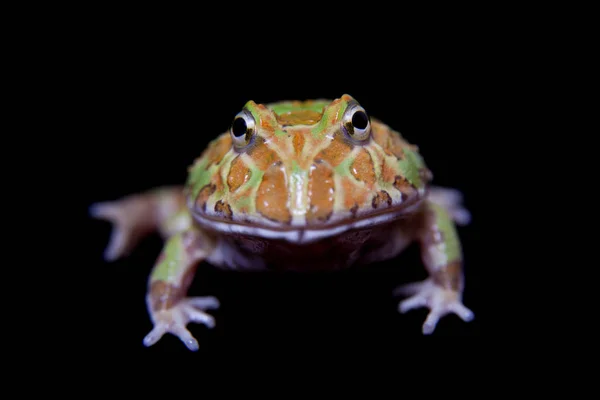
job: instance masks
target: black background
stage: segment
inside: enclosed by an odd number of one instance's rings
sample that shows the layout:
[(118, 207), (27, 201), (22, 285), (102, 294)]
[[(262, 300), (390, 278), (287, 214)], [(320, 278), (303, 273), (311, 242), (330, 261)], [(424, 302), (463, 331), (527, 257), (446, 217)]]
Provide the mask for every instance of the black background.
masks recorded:
[(335, 98), (347, 93), (355, 97), (373, 117), (379, 118), (402, 133), (410, 142), (418, 144), (437, 184), (461, 189), (474, 221), (468, 226), (458, 228), (464, 249), (466, 282), (464, 304), (475, 312), (475, 320), (466, 324), (453, 314), (443, 318), (432, 336), (424, 339), (420, 329), (428, 311), (422, 308), (402, 315), (396, 310), (400, 299), (392, 297), (392, 289), (398, 285), (427, 277), (415, 245), (396, 259), (366, 269), (313, 275), (225, 272), (202, 263), (189, 295), (216, 295), (221, 301), (221, 309), (211, 312), (217, 319), (213, 331), (195, 323), (188, 326), (204, 355), (259, 348), (261, 352), (276, 352), (300, 348), (318, 352), (328, 348), (358, 351), (405, 351), (408, 343), (440, 337), (475, 337), (481, 334), (488, 314), (483, 302), (483, 272), (491, 268), (491, 261), (484, 251), (487, 211), (484, 158), (489, 145), (490, 122), (485, 120), (493, 77), (488, 75), (473, 48), (451, 46), (425, 51), (420, 57), (403, 58), (400, 49), (395, 57), (366, 50), (358, 59), (324, 49), (289, 54), (273, 48), (260, 49), (248, 57), (244, 45), (225, 45), (223, 54), (184, 51), (125, 43), (104, 47), (95, 42), (92, 51), (82, 51), (67, 71), (74, 123), (69, 128), (80, 135), (79, 148), (72, 155), (84, 179), (72, 174), (78, 219), (79, 287), (88, 305), (76, 318), (77, 324), (84, 324), (95, 349), (122, 354), (190, 353), (176, 337), (167, 334), (155, 346), (144, 348), (141, 340), (153, 328), (144, 304), (148, 276), (162, 245), (157, 235), (145, 239), (129, 258), (106, 264), (101, 257), (110, 235), (109, 223), (88, 219), (87, 209), (92, 202), (110, 200), (162, 185), (183, 183), (188, 165), (215, 136), (227, 129), (232, 119), (246, 101), (267, 102), (290, 99)]

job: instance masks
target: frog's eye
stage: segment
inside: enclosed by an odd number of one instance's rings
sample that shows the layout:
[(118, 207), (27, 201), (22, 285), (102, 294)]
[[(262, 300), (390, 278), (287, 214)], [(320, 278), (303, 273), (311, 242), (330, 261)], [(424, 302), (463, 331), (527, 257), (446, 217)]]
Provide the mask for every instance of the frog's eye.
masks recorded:
[(251, 113), (245, 110), (243, 110), (235, 116), (230, 128), (230, 132), (234, 145), (238, 148), (245, 147), (250, 141), (255, 132), (255, 122), (253, 117)]
[(371, 126), (369, 117), (365, 110), (361, 106), (356, 103), (351, 103), (348, 107), (342, 119), (342, 125), (345, 132), (351, 139), (361, 142), (367, 140), (370, 136)]

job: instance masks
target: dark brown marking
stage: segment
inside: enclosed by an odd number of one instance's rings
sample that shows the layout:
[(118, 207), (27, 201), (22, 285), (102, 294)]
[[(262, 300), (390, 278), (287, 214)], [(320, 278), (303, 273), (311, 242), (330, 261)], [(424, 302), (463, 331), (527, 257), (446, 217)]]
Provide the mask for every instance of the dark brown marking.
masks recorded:
[(457, 291), (461, 290), (462, 282), (462, 267), (460, 261), (455, 261), (450, 263), (438, 270), (434, 272), (432, 272), (431, 277), (434, 283), (446, 289)]
[(195, 208), (200, 211), (205, 211), (206, 209), (206, 203), (211, 195), (215, 192), (216, 188), (217, 187), (213, 184), (206, 184), (200, 191), (195, 201)]
[(214, 211), (223, 214), (225, 218), (230, 219), (232, 219), (232, 215), (233, 215), (231, 207), (228, 203), (226, 203), (221, 200), (220, 200), (215, 204)]
[(372, 202), (372, 206), (375, 210), (376, 209), (382, 206), (383, 206), (386, 202), (388, 206), (391, 206), (392, 202), (392, 200), (390, 196), (386, 191), (382, 190), (381, 189), (373, 198)]
[(403, 202), (412, 196), (418, 194), (414, 185), (413, 185), (405, 178), (401, 176), (396, 176), (394, 182), (394, 187), (401, 192), (401, 198)]
[(358, 210), (358, 204), (355, 204), (350, 210), (350, 211), (354, 218), (355, 217), (356, 217)]
[(400, 176), (396, 176), (394, 182), (394, 187), (402, 191), (402, 189), (414, 189), (415, 187), (404, 177)]

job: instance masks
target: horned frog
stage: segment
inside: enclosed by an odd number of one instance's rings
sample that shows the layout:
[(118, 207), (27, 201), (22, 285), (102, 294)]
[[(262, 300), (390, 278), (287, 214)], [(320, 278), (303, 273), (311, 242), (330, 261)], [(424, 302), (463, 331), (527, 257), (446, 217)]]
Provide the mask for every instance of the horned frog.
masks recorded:
[(430, 310), (422, 327), (423, 335), (432, 333), (441, 317), (453, 312), (466, 322), (475, 316), (462, 302), (464, 282), (461, 246), (455, 226), (469, 223), (470, 215), (462, 206), (462, 194), (457, 190), (429, 185), (433, 177), (417, 148), (384, 123), (370, 116), (352, 96), (345, 95), (335, 100), (288, 101), (264, 105), (249, 101), (234, 118), (229, 130), (214, 139), (190, 167), (187, 182), (181, 187), (166, 186), (117, 200), (92, 204), (91, 216), (111, 221), (114, 225), (104, 256), (109, 261), (129, 254), (142, 237), (157, 230), (166, 241), (149, 277), (146, 303), (154, 326), (142, 342), (147, 346), (153, 345), (167, 332), (179, 337), (191, 351), (198, 349), (198, 343), (186, 327), (191, 321), (214, 327), (214, 318), (205, 310), (219, 308), (216, 297), (188, 297), (187, 292), (198, 263), (205, 261), (221, 268), (264, 270), (315, 271), (335, 270), (394, 258), (413, 241), (418, 241), (428, 278), (423, 281), (401, 286), (395, 292), (408, 297), (399, 304), (400, 313), (424, 306)]

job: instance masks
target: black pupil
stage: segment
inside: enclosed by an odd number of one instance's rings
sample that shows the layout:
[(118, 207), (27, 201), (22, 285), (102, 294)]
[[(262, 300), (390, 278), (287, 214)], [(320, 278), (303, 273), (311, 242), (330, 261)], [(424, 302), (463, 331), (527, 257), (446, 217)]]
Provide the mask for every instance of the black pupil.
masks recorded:
[(240, 137), (246, 134), (247, 128), (246, 122), (245, 122), (244, 118), (240, 117), (239, 117), (234, 120), (232, 127), (232, 131), (235, 137)]
[(355, 128), (362, 129), (366, 129), (368, 125), (368, 118), (365, 112), (361, 111), (358, 111), (353, 114), (352, 121), (352, 123)]

